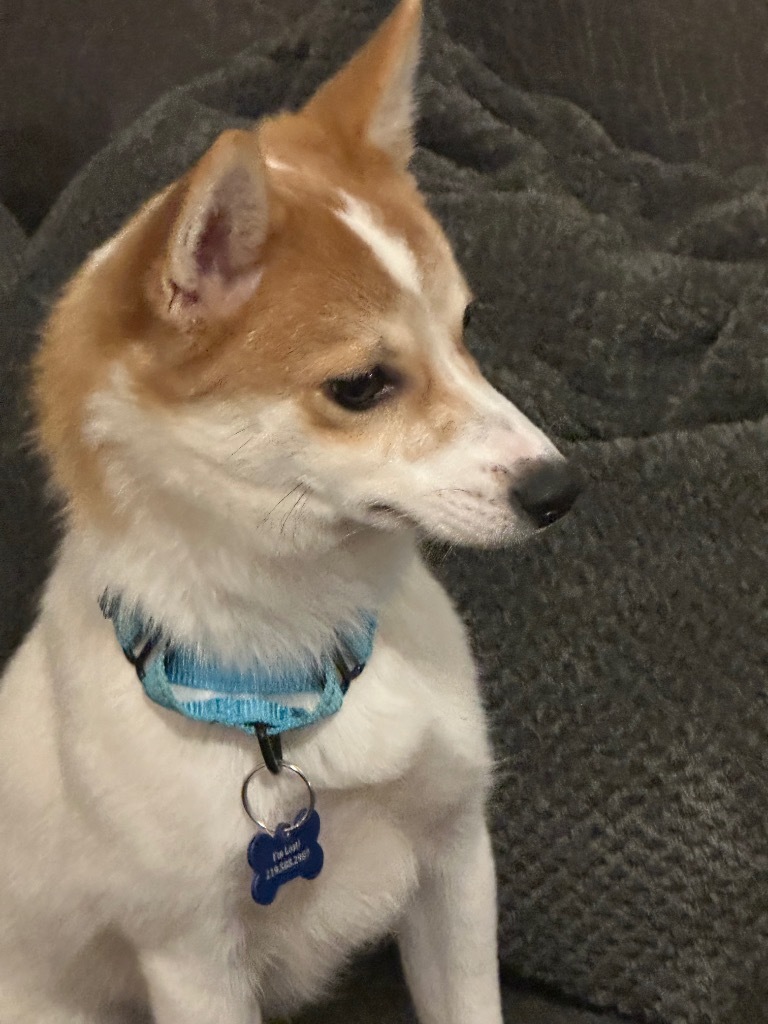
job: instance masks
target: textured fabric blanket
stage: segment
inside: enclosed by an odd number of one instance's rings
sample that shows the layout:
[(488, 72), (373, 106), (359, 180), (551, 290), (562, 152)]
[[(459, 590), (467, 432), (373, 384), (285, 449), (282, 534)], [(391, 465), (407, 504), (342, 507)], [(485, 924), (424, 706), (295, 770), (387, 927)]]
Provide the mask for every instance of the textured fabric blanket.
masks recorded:
[[(494, 726), (500, 778), (492, 816), (500, 869), (501, 955), (505, 970), (543, 982), (582, 1000), (669, 1024), (729, 1024), (768, 1021), (768, 481), (765, 465), (768, 438), (768, 169), (754, 166), (725, 177), (695, 165), (672, 165), (616, 147), (595, 122), (572, 104), (510, 88), (450, 37), (436, 2), (429, 7), (416, 173), (453, 241), (479, 300), (469, 340), (492, 381), (580, 461), (593, 482), (574, 514), (521, 549), (479, 554), (441, 553), (437, 567), (471, 624)], [(64, 193), (36, 235), (25, 244), (12, 220), (0, 215), (0, 381), (4, 414), (0, 421), (0, 654), (6, 657), (28, 624), (54, 536), (40, 475), (25, 442), (25, 369), (42, 318), (56, 290), (91, 248), (108, 236), (141, 200), (183, 171), (223, 129), (303, 98), (371, 31), (386, 6), (373, 0), (326, 0), (281, 39), (266, 39), (218, 72), (166, 96), (89, 164)]]

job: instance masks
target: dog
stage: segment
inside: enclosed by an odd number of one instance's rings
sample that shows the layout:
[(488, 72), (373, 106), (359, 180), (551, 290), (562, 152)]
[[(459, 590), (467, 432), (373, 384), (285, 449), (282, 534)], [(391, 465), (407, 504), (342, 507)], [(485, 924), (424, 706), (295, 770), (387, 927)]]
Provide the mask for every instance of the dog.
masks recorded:
[(420, 1024), (501, 1024), (494, 868), (485, 814), (492, 759), (476, 674), (462, 622), (420, 557), (419, 536), (481, 547), (520, 541), (566, 514), (580, 490), (577, 475), (546, 435), (485, 380), (461, 341), (472, 295), (410, 172), (421, 17), (419, 0), (402, 0), (368, 43), (300, 109), (221, 135), (191, 171), (146, 204), (115, 237), (93, 253), (62, 293), (43, 332), (33, 385), (39, 440), (63, 507), (64, 534), (35, 625), (11, 661), (0, 687), (0, 1020), (5, 1024), (101, 1024), (143, 1013), (157, 1024), (258, 1024), (320, 997), (356, 950), (395, 935)]

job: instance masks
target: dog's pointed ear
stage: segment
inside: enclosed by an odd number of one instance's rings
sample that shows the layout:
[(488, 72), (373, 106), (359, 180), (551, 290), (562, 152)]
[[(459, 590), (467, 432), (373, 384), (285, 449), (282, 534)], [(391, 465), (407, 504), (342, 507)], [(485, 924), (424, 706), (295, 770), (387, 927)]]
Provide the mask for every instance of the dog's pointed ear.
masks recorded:
[(304, 108), (305, 113), (340, 133), (347, 142), (357, 146), (369, 144), (388, 154), (398, 167), (406, 168), (414, 148), (414, 125), (416, 113), (415, 80), (419, 61), (422, 14), (421, 0), (400, 0), (397, 6), (373, 36), (336, 75), (321, 87)]
[(269, 228), (269, 203), (265, 170), (256, 135), (245, 131), (227, 131), (221, 135), (190, 173), (179, 209), (172, 224), (160, 270), (160, 279), (153, 289), (163, 318), (182, 328), (219, 320), (236, 311), (255, 291), (261, 274), (260, 259)]

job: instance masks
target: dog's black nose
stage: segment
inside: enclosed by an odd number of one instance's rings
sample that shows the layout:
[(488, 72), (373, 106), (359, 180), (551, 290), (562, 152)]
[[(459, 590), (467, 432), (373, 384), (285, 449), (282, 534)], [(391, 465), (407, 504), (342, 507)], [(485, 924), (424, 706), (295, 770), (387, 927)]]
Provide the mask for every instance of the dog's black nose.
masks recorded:
[(511, 499), (525, 511), (537, 528), (543, 528), (555, 522), (567, 513), (582, 490), (582, 481), (580, 475), (571, 464), (564, 460), (558, 459), (537, 462), (531, 465), (522, 476), (515, 481), (511, 488)]

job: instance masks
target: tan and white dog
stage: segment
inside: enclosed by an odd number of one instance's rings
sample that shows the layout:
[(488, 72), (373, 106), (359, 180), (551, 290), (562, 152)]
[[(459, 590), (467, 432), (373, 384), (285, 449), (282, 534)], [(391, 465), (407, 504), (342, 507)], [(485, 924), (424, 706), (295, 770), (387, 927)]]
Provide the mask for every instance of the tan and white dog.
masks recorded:
[[(565, 461), (539, 430), (484, 380), (461, 342), (469, 291), (409, 172), (420, 19), (420, 0), (403, 0), (376, 35), (302, 110), (222, 135), (191, 172), (151, 201), (83, 266), (54, 308), (37, 361), (36, 394), (40, 439), (66, 506), (65, 533), (36, 624), (12, 661), (0, 687), (0, 1021), (4, 1024), (100, 1024), (139, 1007), (157, 1024), (254, 1024), (320, 996), (353, 951), (387, 934), (395, 934), (421, 1024), (500, 1024), (494, 868), (484, 813), (491, 759), (475, 672), (461, 621), (418, 556), (417, 531), (456, 543), (487, 545), (523, 538), (568, 511), (579, 488)], [(175, 638), (226, 663), (277, 662), (296, 651), (320, 651), (338, 626), (366, 607), (379, 616), (372, 658), (335, 716), (285, 737), (289, 760), (301, 766), (317, 790), (326, 865), (316, 881), (294, 880), (268, 908), (250, 901), (245, 850), (253, 831), (240, 803), (240, 783), (259, 760), (259, 745), (242, 731), (188, 720), (149, 701), (97, 602), (106, 588), (139, 605)], [(262, 818), (280, 820), (297, 801), (296, 780), (283, 773), (254, 789)]]

